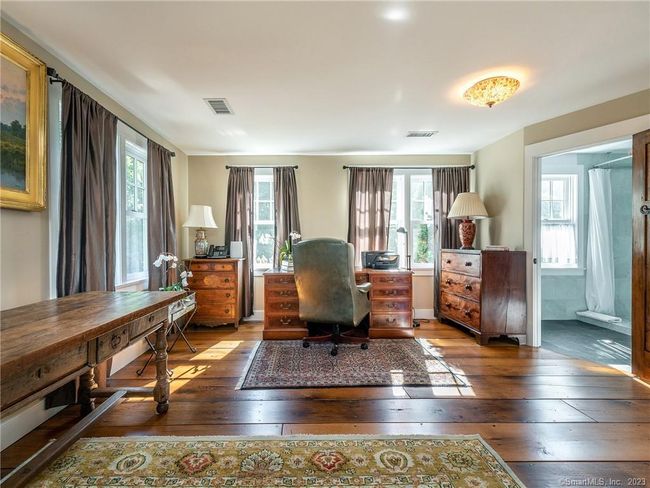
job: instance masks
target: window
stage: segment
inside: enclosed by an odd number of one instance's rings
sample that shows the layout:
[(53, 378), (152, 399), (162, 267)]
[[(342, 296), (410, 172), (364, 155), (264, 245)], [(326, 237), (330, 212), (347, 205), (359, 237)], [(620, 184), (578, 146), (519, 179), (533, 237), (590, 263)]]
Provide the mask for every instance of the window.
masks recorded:
[(253, 232), (254, 246), (255, 269), (267, 269), (273, 266), (273, 257), (276, 244), (275, 239), (274, 208), (274, 195), (273, 174), (271, 168), (256, 168), (254, 178), (254, 228)]
[(117, 256), (116, 285), (148, 279), (147, 225), (147, 163), (146, 139), (122, 124), (118, 124), (118, 153), (117, 190), (118, 194), (117, 235)]
[(541, 185), (541, 215), (542, 227), (541, 238), (542, 258), (541, 263), (543, 268), (578, 268), (578, 210), (577, 206), (578, 188), (578, 174), (543, 174)]
[(411, 256), (412, 267), (431, 267), (433, 263), (433, 217), (432, 176), (430, 170), (404, 170), (396, 169), (394, 171), (388, 248), (400, 255), (401, 266), (406, 266), (406, 243), (405, 236), (396, 232), (399, 227), (404, 227), (408, 231), (409, 249)]

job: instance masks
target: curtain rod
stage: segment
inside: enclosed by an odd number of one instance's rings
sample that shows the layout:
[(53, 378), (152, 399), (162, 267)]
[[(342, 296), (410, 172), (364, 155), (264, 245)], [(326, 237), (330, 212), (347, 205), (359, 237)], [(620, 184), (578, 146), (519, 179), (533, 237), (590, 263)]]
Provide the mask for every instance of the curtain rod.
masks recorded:
[(298, 169), (298, 165), (264, 165), (260, 166), (236, 165), (226, 165), (225, 167), (226, 169), (237, 168), (278, 168), (289, 167), (294, 169)]
[(595, 169), (601, 166), (614, 163), (628, 159), (632, 158), (632, 155), (628, 155), (621, 157), (617, 158), (607, 161), (594, 165)]
[(447, 168), (456, 168), (454, 167), (463, 168), (467, 167), (470, 169), (475, 169), (475, 165), (437, 165), (415, 166), (375, 166), (353, 165), (343, 165), (342, 169), (357, 168), (381, 168), (404, 169), (424, 169)]
[[(47, 74), (50, 78), (50, 84), (57, 83), (62, 83), (67, 81), (58, 74), (55, 69), (51, 67), (47, 67)], [(104, 107), (103, 108), (112, 114), (121, 122), (128, 127), (142, 136), (148, 140), (151, 139), (130, 124), (121, 119), (116, 115), (109, 110)], [(165, 149), (170, 153), (172, 157), (176, 157), (175, 152), (168, 149), (161, 145)]]

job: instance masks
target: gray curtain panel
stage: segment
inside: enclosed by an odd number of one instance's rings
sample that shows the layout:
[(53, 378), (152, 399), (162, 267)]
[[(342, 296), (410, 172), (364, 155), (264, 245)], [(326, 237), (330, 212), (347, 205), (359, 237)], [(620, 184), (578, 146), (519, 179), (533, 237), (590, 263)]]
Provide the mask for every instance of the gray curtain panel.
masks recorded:
[(348, 238), (348, 242), (353, 244), (355, 252), (355, 266), (361, 266), (361, 252), (371, 250), (385, 250), (387, 245), (390, 220), (390, 213), (393, 178), (393, 168), (350, 168)]
[(277, 167), (273, 169), (275, 210), (274, 217), (276, 245), (274, 249), (274, 264), (277, 268), (280, 264), (279, 249), (288, 238), (291, 232), (296, 232), (300, 233), (300, 225), (297, 190), (295, 171), (294, 167)]
[(169, 252), (175, 255), (177, 247), (176, 238), (176, 227), (173, 186), (171, 168), (171, 152), (153, 141), (148, 140), (147, 165), (147, 210), (149, 285), (149, 290), (157, 290), (161, 287), (167, 286), (167, 274), (162, 272), (160, 268), (156, 268), (152, 263), (161, 252)]
[(244, 318), (253, 315), (253, 273), (254, 267), (253, 244), (253, 202), (254, 180), (254, 168), (238, 168), (230, 168), (227, 193), (225, 228), (225, 242), (227, 246), (232, 241), (242, 241), (244, 259), (243, 266), (242, 290), (243, 296), (241, 313)]
[(434, 236), (433, 236), (435, 284), (434, 291), (434, 310), (436, 317), (439, 311), (438, 294), (438, 286), (440, 278), (440, 269), (441, 265), (440, 256), (441, 249), (452, 249), (461, 247), (457, 229), (457, 222), (446, 217), (458, 193), (469, 192), (470, 182), (470, 167), (445, 167), (443, 168), (433, 168), (432, 173)]
[(117, 118), (95, 101), (65, 81), (62, 91), (62, 160), (61, 183), (61, 218), (57, 270), (57, 295), (64, 296), (85, 291), (115, 290), (116, 171), (116, 144)]

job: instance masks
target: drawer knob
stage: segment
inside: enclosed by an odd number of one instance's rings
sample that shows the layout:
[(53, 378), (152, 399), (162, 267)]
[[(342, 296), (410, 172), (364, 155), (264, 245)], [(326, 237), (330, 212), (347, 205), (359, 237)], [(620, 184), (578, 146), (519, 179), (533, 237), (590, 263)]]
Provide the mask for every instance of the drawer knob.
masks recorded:
[(468, 284), (464, 286), (465, 290), (470, 291), (472, 290), (472, 286), (469, 284)]
[(111, 341), (111, 345), (112, 349), (116, 349), (120, 344), (122, 339), (121, 336), (121, 335), (114, 334), (112, 337)]
[(446, 262), (446, 264), (451, 264), (452, 262), (452, 260), (451, 259), (447, 259)]
[(292, 319), (290, 318), (286, 318), (282, 317), (281, 319), (280, 317), (280, 321), (282, 325), (289, 325), (292, 321)]
[(224, 281), (225, 283), (229, 283), (230, 282), (229, 278), (225, 278)]
[(386, 318), (385, 322), (391, 324), (396, 323), (397, 318)]
[(454, 282), (450, 279), (448, 279), (444, 282), (448, 285), (450, 285)]
[(472, 266), (472, 262), (470, 261), (466, 261), (465, 264), (466, 267), (468, 267)]
[(292, 308), (292, 304), (290, 303), (280, 303), (279, 308), (286, 310), (288, 310)]
[(230, 298), (231, 296), (231, 294), (230, 293), (226, 293), (226, 298)]
[(451, 302), (446, 302), (445, 305), (446, 307), (451, 308), (451, 304), (452, 306)]
[(397, 308), (397, 304), (393, 303), (389, 303), (385, 306), (387, 306), (387, 308), (393, 309)]
[(464, 314), (468, 317), (472, 316), (471, 315), (471, 310), (467, 309), (465, 311), (464, 309)]
[(153, 322), (154, 318), (153, 314), (152, 316), (151, 314), (148, 318), (148, 320), (150, 323)]
[(225, 309), (225, 313), (228, 314), (230, 313), (230, 310), (229, 309)]

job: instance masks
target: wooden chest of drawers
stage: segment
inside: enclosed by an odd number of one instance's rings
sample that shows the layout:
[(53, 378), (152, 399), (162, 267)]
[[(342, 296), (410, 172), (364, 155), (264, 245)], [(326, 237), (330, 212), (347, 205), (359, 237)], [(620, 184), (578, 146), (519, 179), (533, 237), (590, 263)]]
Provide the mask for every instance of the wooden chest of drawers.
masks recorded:
[(505, 335), (514, 337), (524, 342), (526, 338), (526, 285), (525, 252), (518, 251), (441, 250), (441, 272), (439, 285), (439, 318), (450, 320), (465, 327), (475, 334), (481, 344), (486, 344), (490, 338)]
[(194, 275), (188, 280), (189, 288), (196, 293), (197, 309), (191, 323), (211, 326), (227, 324), (239, 325), (241, 317), (241, 305), (242, 259), (189, 259), (184, 261), (188, 270)]
[[(412, 318), (412, 272), (405, 270), (384, 270), (360, 269), (354, 273), (357, 284), (371, 282), (372, 286), (370, 293), (371, 309), (369, 320), (369, 333), (371, 338), (390, 338), (413, 337)], [(300, 339), (308, 334), (307, 324), (299, 319), (299, 302), (293, 274), (289, 272), (269, 271), (264, 274), (264, 329), (263, 336), (265, 340), (282, 339)]]

